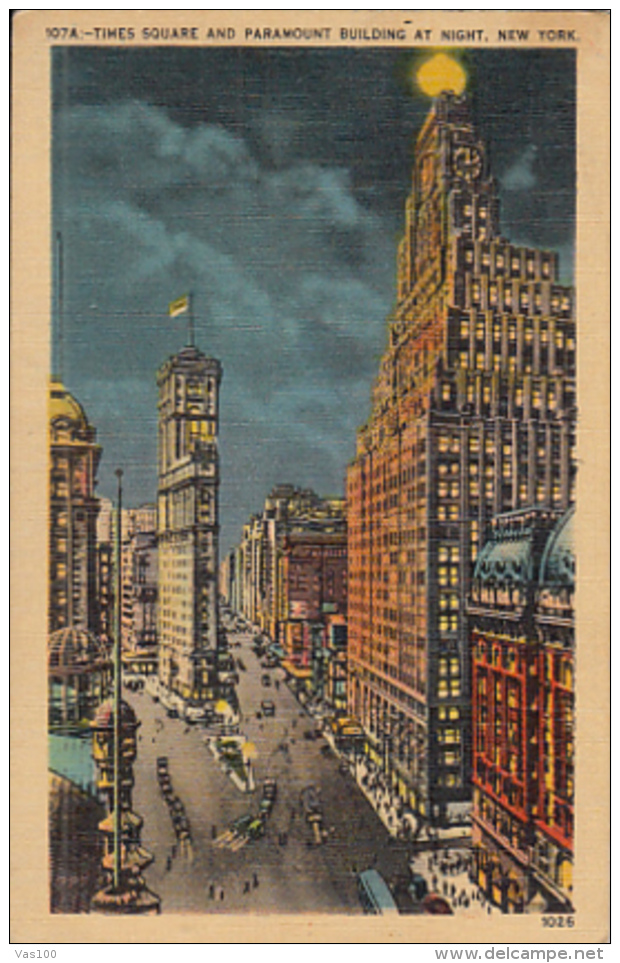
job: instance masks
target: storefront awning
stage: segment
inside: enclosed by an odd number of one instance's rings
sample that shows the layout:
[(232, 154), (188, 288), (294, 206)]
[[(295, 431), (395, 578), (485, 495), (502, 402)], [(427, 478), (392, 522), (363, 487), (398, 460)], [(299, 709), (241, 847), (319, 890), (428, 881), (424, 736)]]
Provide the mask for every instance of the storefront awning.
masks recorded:
[(298, 666), (288, 660), (283, 660), (281, 664), (282, 668), (288, 673), (295, 678), (302, 679), (310, 678), (312, 674), (312, 669)]

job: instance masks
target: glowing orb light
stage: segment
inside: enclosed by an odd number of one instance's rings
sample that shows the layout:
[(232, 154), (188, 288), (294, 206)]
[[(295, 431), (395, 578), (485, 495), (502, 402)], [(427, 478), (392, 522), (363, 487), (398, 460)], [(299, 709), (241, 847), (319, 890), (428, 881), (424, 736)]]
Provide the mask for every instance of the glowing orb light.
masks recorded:
[(421, 65), (417, 71), (416, 80), (421, 91), (431, 97), (437, 96), (443, 92), (450, 91), (458, 95), (462, 94), (465, 88), (467, 78), (464, 70), (459, 62), (444, 54), (436, 54)]

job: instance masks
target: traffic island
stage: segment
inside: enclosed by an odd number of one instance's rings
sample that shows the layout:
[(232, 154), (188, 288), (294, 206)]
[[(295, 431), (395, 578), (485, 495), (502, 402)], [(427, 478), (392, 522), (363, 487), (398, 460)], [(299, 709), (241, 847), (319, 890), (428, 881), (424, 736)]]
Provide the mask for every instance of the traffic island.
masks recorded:
[(255, 750), (253, 744), (246, 741), (245, 737), (220, 737), (209, 740), (208, 748), (220, 765), (221, 769), (227, 774), (235, 786), (243, 793), (251, 793), (256, 789), (251, 761), (255, 754)]

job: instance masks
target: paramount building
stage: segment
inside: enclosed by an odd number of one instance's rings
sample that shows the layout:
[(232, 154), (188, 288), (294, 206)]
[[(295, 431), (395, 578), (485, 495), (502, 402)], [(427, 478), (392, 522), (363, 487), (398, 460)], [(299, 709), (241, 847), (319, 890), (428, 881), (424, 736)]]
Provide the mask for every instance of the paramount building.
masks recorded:
[(575, 426), (575, 328), (572, 291), (557, 282), (557, 256), (552, 252), (513, 245), (499, 233), (499, 203), (484, 146), (471, 126), (467, 98), (444, 92), (436, 98), (416, 141), (411, 192), (406, 202), (404, 236), (399, 247), (397, 305), (388, 322), (388, 344), (373, 388), (371, 418), (358, 432), (357, 451), (347, 476), (349, 585), (348, 592), (348, 703), (367, 731), (366, 753), (385, 773), (392, 787), (421, 819), (440, 826), (464, 820), (471, 797), (471, 668), (466, 606), (474, 563), (488, 524), (496, 514), (538, 505), (557, 512), (566, 510), (573, 499)]
[(220, 362), (206, 356), (192, 344), (164, 363), (158, 372), (159, 406), (158, 497), (157, 522), (159, 606), (157, 627), (160, 683), (187, 702), (199, 705), (214, 697), (216, 656), (218, 648), (218, 497), (219, 483), (218, 428), (219, 389), (222, 373)]

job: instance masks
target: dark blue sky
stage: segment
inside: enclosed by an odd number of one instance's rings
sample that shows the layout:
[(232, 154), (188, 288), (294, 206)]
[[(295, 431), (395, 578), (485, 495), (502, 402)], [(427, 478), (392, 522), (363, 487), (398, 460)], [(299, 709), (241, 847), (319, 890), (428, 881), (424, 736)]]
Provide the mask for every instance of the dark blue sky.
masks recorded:
[[(368, 415), (370, 388), (385, 341), (385, 320), (394, 300), (395, 254), (411, 172), (411, 145), (430, 102), (414, 91), (409, 80), (418, 51), (129, 48), (56, 48), (53, 60), (53, 231), (62, 230), (64, 249), (64, 380), (85, 407), (103, 446), (99, 493), (114, 495), (114, 469), (122, 464), (128, 505), (155, 499), (156, 368), (186, 342), (183, 318), (167, 319), (167, 303), (190, 289), (194, 291), (197, 345), (223, 362), (221, 425), (223, 548), (237, 540), (240, 526), (275, 483), (289, 481), (328, 494), (342, 493), (345, 467), (354, 452), (355, 429)], [(468, 69), (475, 122), (488, 147), (502, 202), (502, 233), (515, 241), (559, 250), (563, 278), (571, 281), (575, 214), (575, 68), (573, 51), (479, 51), (461, 52)]]

